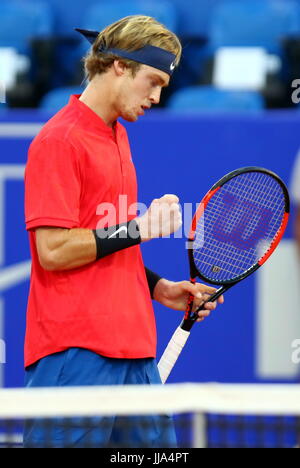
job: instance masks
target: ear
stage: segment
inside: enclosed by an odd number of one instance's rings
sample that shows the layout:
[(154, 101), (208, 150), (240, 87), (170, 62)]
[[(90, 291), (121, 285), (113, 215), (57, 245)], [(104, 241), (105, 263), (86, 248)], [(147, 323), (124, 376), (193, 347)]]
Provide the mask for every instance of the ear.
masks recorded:
[(117, 76), (123, 76), (125, 73), (127, 69), (126, 65), (121, 61), (119, 60), (114, 60), (113, 67), (115, 72)]

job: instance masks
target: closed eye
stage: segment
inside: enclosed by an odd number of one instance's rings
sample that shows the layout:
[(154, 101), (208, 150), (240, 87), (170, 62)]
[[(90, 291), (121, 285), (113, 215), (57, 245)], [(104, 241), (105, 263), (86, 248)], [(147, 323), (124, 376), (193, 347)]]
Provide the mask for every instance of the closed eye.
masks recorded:
[(167, 87), (169, 83), (168, 83), (159, 76), (155, 76), (155, 77), (156, 78), (152, 79), (151, 84), (153, 87), (157, 87), (158, 86), (162, 88), (166, 88)]

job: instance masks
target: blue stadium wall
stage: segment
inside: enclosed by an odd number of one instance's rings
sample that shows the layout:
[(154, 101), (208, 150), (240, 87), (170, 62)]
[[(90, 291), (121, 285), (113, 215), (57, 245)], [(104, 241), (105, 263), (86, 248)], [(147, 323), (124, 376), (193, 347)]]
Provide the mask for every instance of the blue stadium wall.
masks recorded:
[[(288, 184), (294, 160), (300, 146), (300, 114), (296, 111), (277, 112), (249, 116), (175, 115), (162, 110), (150, 114), (134, 124), (126, 124), (128, 130), (139, 181), (139, 201), (149, 204), (152, 199), (167, 193), (174, 193), (179, 196), (182, 203), (197, 203), (215, 181), (224, 174), (238, 167), (254, 165), (264, 166), (278, 173)], [(11, 387), (21, 386), (23, 382), (23, 348), (30, 267), (28, 241), (24, 223), (24, 202), (22, 169), (26, 161), (28, 148), (34, 134), (51, 115), (34, 112), (15, 112), (11, 111), (0, 115), (0, 251), (0, 312), (2, 316), (0, 330), (0, 342), (5, 346), (6, 356), (5, 363), (0, 364), (0, 385)], [(226, 295), (226, 304), (195, 329), (171, 377), (169, 382), (190, 381), (255, 382), (262, 380), (257, 371), (256, 361), (257, 357), (257, 279), (252, 277)], [(188, 271), (184, 239), (157, 239), (143, 246), (145, 264), (162, 275), (173, 280), (188, 279)], [(155, 303), (158, 333), (158, 356), (160, 356), (169, 338), (181, 320), (181, 313), (167, 309)], [(286, 240), (292, 237), (292, 220), (287, 231)], [(277, 381), (297, 380), (288, 378), (279, 375)], [(300, 328), (295, 334), (295, 338), (300, 338)]]

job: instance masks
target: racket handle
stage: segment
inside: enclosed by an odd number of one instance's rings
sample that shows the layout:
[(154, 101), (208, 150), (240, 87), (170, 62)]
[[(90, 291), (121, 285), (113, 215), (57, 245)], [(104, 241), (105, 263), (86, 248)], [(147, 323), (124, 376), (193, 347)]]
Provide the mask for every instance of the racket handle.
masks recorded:
[(164, 352), (158, 364), (158, 368), (162, 383), (165, 383), (170, 374), (189, 336), (190, 332), (184, 330), (180, 327), (178, 327), (173, 335)]
[(213, 295), (200, 306), (198, 307), (194, 313), (195, 314), (197, 314), (199, 311), (204, 309), (205, 304), (209, 302), (213, 302), (220, 298), (224, 293), (224, 292), (228, 290), (233, 285), (227, 285), (229, 286), (219, 288)]
[(186, 315), (180, 326), (183, 330), (188, 331), (192, 330), (191, 329), (198, 319), (198, 312), (205, 309), (205, 304), (209, 302), (213, 302), (217, 300), (220, 296), (224, 294), (224, 292), (231, 288), (234, 285), (232, 284), (224, 286), (223, 286), (216, 291), (213, 295), (196, 309), (196, 311), (192, 313), (186, 318)]

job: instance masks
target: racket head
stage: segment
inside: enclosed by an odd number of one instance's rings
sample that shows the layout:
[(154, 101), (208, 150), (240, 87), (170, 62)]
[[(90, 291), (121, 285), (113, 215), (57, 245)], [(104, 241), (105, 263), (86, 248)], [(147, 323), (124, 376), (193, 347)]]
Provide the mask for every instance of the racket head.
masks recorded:
[(288, 190), (278, 175), (266, 169), (258, 167), (244, 167), (231, 172), (223, 177), (210, 189), (201, 202), (193, 219), (190, 230), (188, 252), (189, 258), (191, 279), (198, 277), (210, 284), (226, 286), (232, 285), (247, 277), (263, 265), (277, 247), (285, 231), (288, 221), (290, 206)]

